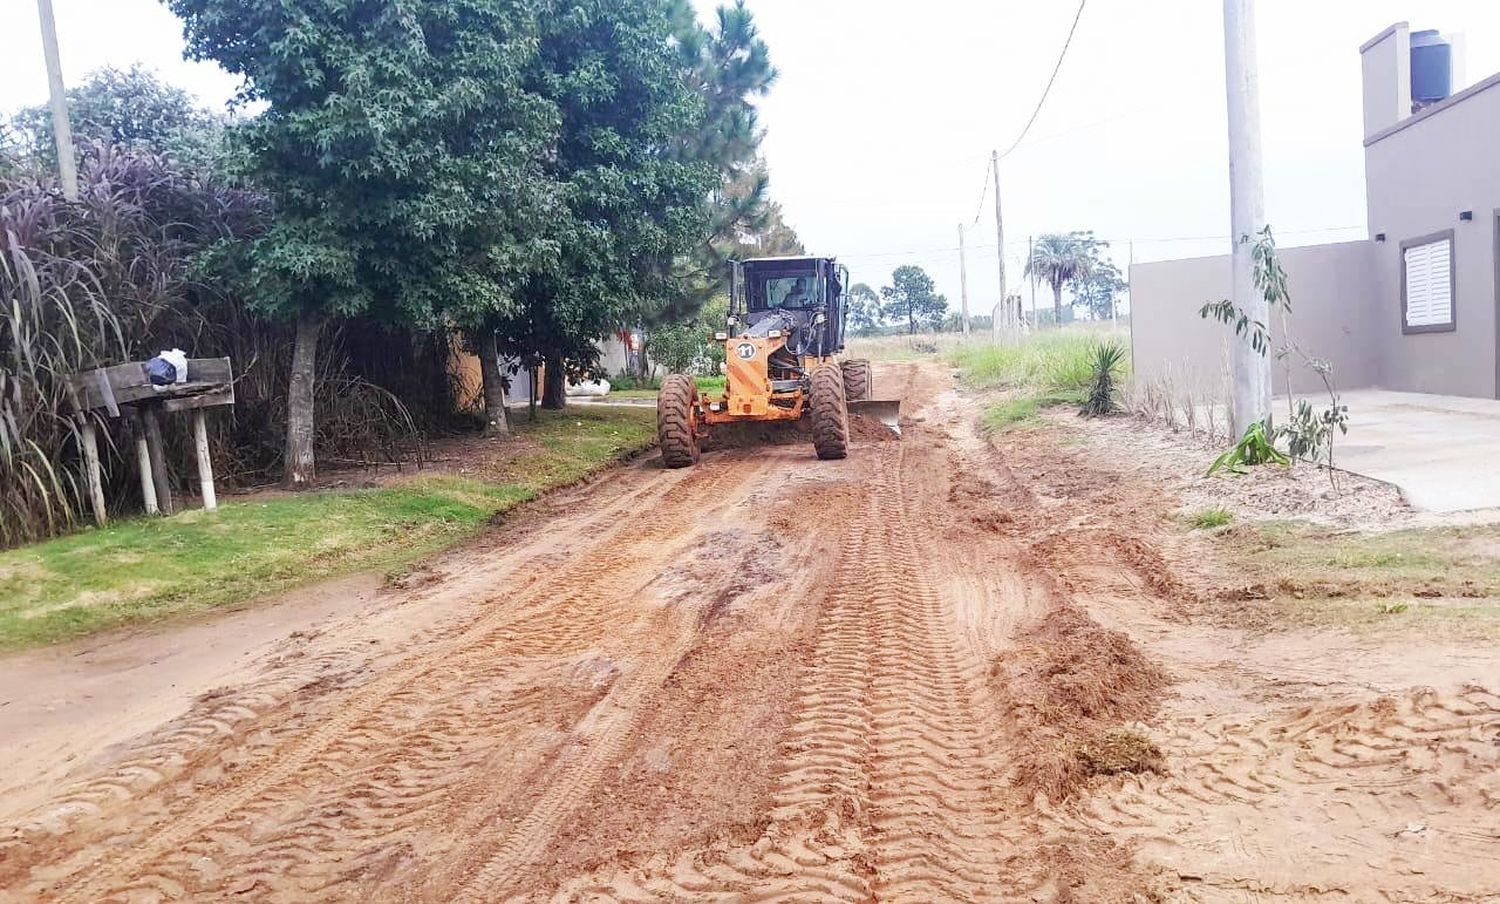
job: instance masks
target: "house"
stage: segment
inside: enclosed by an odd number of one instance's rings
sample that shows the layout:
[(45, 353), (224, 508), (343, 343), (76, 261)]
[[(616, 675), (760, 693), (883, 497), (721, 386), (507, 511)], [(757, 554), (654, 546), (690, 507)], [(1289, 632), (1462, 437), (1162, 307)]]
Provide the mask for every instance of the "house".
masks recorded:
[[(1399, 22), (1361, 46), (1368, 239), (1279, 250), (1294, 302), (1292, 327), (1297, 344), (1332, 363), (1340, 386), (1500, 399), (1500, 101), (1500, 73), (1452, 94), (1450, 88), (1461, 67), (1461, 50), (1432, 31), (1415, 31)], [(1202, 303), (1231, 295), (1231, 258), (1225, 256), (1136, 264), (1130, 268), (1134, 362), (1138, 377), (1186, 388), (1223, 384), (1229, 331), (1197, 315)], [(1293, 373), (1293, 392), (1320, 389), (1319, 377), (1305, 369)], [(1286, 391), (1284, 375), (1275, 374), (1277, 392)]]

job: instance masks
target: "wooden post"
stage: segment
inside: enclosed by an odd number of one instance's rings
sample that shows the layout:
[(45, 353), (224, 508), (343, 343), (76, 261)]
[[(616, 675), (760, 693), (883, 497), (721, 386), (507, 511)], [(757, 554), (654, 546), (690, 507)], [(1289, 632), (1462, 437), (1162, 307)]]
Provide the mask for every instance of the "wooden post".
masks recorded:
[(216, 511), (217, 506), (204, 409), (193, 409), (192, 416), (193, 430), (197, 459), (197, 466), (204, 511)]
[(97, 442), (96, 428), (87, 415), (80, 416), (81, 426), (80, 436), (85, 465), (87, 481), (94, 518), (98, 525), (103, 526), (108, 522), (102, 485), (101, 467)]
[(158, 413), (154, 407), (146, 406), (142, 413), (145, 422), (148, 451), (158, 505), (162, 513), (169, 516), (175, 513), (175, 504), (171, 492), (169, 475), (167, 469)]
[(128, 410), (135, 445), (140, 484), (146, 513), (150, 515), (158, 514), (159, 510), (152, 470), (152, 465), (143, 420), (139, 411), (133, 407)]

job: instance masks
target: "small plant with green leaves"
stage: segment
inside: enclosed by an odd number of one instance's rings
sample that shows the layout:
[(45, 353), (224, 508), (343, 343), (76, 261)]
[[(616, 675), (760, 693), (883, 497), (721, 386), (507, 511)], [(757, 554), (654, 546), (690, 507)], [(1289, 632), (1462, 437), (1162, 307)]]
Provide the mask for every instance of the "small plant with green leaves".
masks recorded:
[[(1310, 355), (1292, 340), (1289, 318), (1291, 307), (1287, 273), (1279, 261), (1272, 229), (1268, 225), (1258, 233), (1252, 248), (1252, 275), (1254, 286), (1281, 319), (1284, 345), (1276, 351), (1276, 358), (1283, 363), (1288, 394), (1288, 422), (1270, 431), (1269, 441), (1285, 440), (1291, 458), (1325, 463), (1334, 489), (1338, 489), (1334, 466), (1335, 429), (1340, 434), (1347, 434), (1348, 412), (1336, 387), (1331, 362)], [(1271, 348), (1271, 337), (1267, 326), (1228, 300), (1203, 304), (1199, 316), (1232, 326), (1236, 335), (1245, 337), (1255, 351), (1264, 356)], [(1328, 397), (1328, 405), (1320, 412), (1305, 400), (1293, 402), (1290, 392), (1293, 360), (1297, 360), (1320, 377)], [(1247, 235), (1241, 241), (1249, 242), (1252, 238)]]
[(1385, 615), (1401, 614), (1407, 612), (1409, 608), (1408, 602), (1382, 602), (1379, 607), (1379, 613)]
[(1269, 464), (1287, 466), (1291, 463), (1289, 457), (1275, 446), (1264, 422), (1257, 421), (1247, 428), (1243, 437), (1230, 449), (1215, 459), (1206, 473), (1211, 476), (1221, 470), (1236, 474), (1245, 474), (1248, 467)]
[(1213, 530), (1227, 526), (1233, 519), (1232, 513), (1223, 506), (1215, 506), (1192, 513), (1189, 517), (1189, 521), (1194, 529), (1203, 530)]
[(1125, 350), (1119, 343), (1111, 341), (1098, 343), (1093, 350), (1090, 372), (1080, 413), (1087, 417), (1101, 417), (1115, 413), (1118, 409), (1118, 374), (1125, 357)]

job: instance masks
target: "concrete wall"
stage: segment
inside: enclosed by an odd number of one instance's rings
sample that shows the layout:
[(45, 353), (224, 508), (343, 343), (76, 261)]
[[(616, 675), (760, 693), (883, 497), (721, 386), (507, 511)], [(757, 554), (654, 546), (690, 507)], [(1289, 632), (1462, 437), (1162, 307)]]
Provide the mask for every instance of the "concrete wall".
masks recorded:
[(1411, 115), (1410, 33), (1408, 24), (1403, 22), (1390, 27), (1360, 47), (1363, 77), (1364, 135), (1368, 137), (1395, 124)]
[[(1367, 138), (1365, 159), (1370, 235), (1384, 234), (1386, 240), (1374, 243), (1374, 274), (1380, 302), (1369, 312), (1380, 362), (1378, 384), (1386, 389), (1495, 398), (1497, 394), (1497, 312), (1496, 275), (1497, 212), (1500, 208), (1500, 78), (1499, 74)], [(1401, 303), (1401, 242), (1453, 229), (1455, 330), (1449, 332), (1403, 334)], [(1459, 218), (1463, 211), (1473, 211), (1471, 222)]]
[[(1229, 297), (1232, 283), (1230, 256), (1219, 256), (1139, 264), (1130, 267), (1132, 344), (1135, 372), (1141, 380), (1168, 379), (1178, 388), (1193, 386), (1198, 395), (1220, 395), (1226, 383), (1229, 342), (1235, 340), (1231, 327), (1198, 316), (1203, 303)], [(1292, 305), (1291, 328), (1298, 345), (1311, 354), (1332, 361), (1339, 386), (1346, 388), (1368, 387), (1377, 384), (1378, 365), (1373, 330), (1366, 312), (1374, 306), (1378, 291), (1372, 272), (1372, 243), (1360, 241), (1279, 250), (1279, 257), (1286, 270)], [(1321, 391), (1321, 379), (1304, 367), (1293, 367), (1293, 392)], [(1272, 360), (1276, 393), (1286, 392), (1284, 369)], [(1275, 347), (1282, 343), (1280, 323), (1272, 323)]]

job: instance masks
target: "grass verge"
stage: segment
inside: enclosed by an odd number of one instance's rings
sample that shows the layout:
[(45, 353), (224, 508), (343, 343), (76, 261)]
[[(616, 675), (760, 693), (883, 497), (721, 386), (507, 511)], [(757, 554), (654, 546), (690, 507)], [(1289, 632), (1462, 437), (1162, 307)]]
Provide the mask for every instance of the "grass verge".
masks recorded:
[[(1037, 424), (1042, 409), (1053, 405), (1082, 404), (1090, 384), (1093, 364), (1098, 344), (1115, 335), (1099, 328), (1071, 327), (1038, 333), (1016, 343), (971, 342), (952, 346), (947, 352), (948, 360), (959, 370), (963, 384), (972, 390), (1003, 392), (1006, 398), (987, 407), (981, 424), (987, 432), (996, 433)], [(1123, 381), (1126, 375), (1116, 374)]]
[(218, 512), (187, 511), (170, 518), (136, 519), (0, 553), (0, 649), (46, 644), (117, 626), (201, 611), (320, 579), (370, 569), (396, 568), (474, 535), (495, 515), (557, 487), (572, 483), (655, 442), (653, 411), (602, 407), (541, 413), (537, 423), (518, 423), (516, 444), (479, 478), (442, 474), (423, 475), (380, 489), (317, 492), (246, 501), (224, 500)]
[(1258, 582), (1251, 590), (1270, 604), (1269, 616), (1278, 620), (1340, 625), (1353, 628), (1388, 628), (1394, 622), (1427, 630), (1493, 638), (1500, 635), (1500, 526), (1489, 525), (1366, 533), (1333, 530), (1297, 521), (1237, 525), (1215, 533), (1215, 541), (1224, 545), (1231, 559)]
[[(607, 398), (614, 399), (656, 399), (659, 391), (659, 381), (651, 381), (651, 384), (642, 385), (630, 380), (624, 388), (618, 389), (612, 388)], [(725, 389), (726, 377), (720, 375), (698, 376), (696, 380), (700, 392), (707, 394), (721, 394)]]

